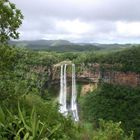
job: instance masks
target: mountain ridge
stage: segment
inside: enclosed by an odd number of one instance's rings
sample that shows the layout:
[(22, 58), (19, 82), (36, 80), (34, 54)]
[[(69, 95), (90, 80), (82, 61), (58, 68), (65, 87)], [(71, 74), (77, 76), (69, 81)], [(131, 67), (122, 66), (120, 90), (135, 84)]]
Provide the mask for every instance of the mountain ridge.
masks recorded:
[(116, 50), (117, 49), (130, 47), (134, 44), (115, 44), (117, 43), (112, 44), (108, 44), (92, 43), (75, 43), (65, 40), (20, 40), (16, 41), (9, 41), (9, 44), (14, 45), (18, 47), (23, 47), (28, 48), (34, 50), (45, 50), (49, 51), (64, 52), (70, 52), (87, 51), (93, 51), (108, 49), (108, 50), (112, 49)]

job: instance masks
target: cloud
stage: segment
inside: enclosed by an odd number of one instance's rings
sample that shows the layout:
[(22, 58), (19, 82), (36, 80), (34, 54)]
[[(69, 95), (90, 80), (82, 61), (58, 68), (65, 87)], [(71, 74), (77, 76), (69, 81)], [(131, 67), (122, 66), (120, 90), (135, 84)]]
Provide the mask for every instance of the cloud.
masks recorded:
[(117, 22), (116, 24), (118, 33), (121, 35), (123, 35), (127, 37), (132, 37), (130, 36), (139, 37), (140, 35), (140, 27), (139, 29), (140, 25), (140, 22), (129, 22), (131, 23), (127, 22)]
[(140, 20), (140, 7), (139, 9), (140, 1), (138, 0), (129, 1), (127, 0), (39, 0), (41, 1), (33, 0), (23, 0), (25, 1), (19, 0), (12, 0), (13, 2), (17, 4), (17, 5), (23, 12), (27, 17), (33, 18), (38, 17), (38, 18), (51, 16), (52, 17), (56, 17), (64, 19), (76, 19), (78, 18), (88, 20), (135, 20)]
[(22, 26), (20, 29), (21, 35), (21, 39), (39, 39), (43, 38), (52, 39), (66, 39), (71, 41), (88, 42), (128, 42), (128, 41), (133, 42), (137, 41), (140, 36), (140, 32), (139, 28), (140, 22), (140, 7), (139, 9), (140, 1), (138, 0), (129, 1), (127, 0), (39, 0), (41, 1), (33, 0), (10, 0), (16, 4), (19, 9), (23, 12), (25, 18)]

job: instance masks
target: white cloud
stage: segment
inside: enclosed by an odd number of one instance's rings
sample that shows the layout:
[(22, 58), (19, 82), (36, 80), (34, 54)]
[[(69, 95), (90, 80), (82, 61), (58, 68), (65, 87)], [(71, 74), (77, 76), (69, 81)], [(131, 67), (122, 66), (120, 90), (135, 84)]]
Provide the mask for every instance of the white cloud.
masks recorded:
[(127, 22), (122, 22), (120, 21), (116, 23), (117, 27), (118, 34), (119, 34), (126, 37), (130, 37), (133, 36), (131, 37), (135, 36), (138, 37), (136, 36), (140, 36), (140, 22), (129, 22), (131, 23)]
[(19, 9), (21, 9), (24, 15), (24, 21), (22, 26), (20, 29), (21, 35), (21, 39), (39, 39), (43, 38), (52, 39), (66, 39), (71, 41), (88, 42), (136, 42), (140, 42), (140, 10), (139, 6), (140, 4), (140, 0), (38, 0), (10, 0), (15, 3)]
[(75, 20), (58, 20), (56, 23), (56, 28), (62, 30), (66, 31), (68, 33), (79, 34), (88, 33), (89, 32), (91, 27), (90, 26), (88, 23), (82, 22), (77, 19)]

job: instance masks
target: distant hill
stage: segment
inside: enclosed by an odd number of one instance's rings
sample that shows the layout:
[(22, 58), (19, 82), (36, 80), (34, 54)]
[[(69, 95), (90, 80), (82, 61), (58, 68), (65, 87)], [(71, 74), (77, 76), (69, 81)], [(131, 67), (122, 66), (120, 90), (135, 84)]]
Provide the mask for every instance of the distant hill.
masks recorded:
[(35, 50), (45, 50), (49, 51), (64, 52), (75, 52), (84, 51), (99, 50), (100, 48), (92, 44), (84, 44), (72, 43), (66, 40), (34, 40), (28, 41), (24, 40), (26, 41), (10, 41), (9, 44), (18, 46), (19, 47), (24, 47)]
[(44, 46), (51, 46), (64, 45), (68, 45), (73, 44), (71, 42), (64, 40), (30, 40), (26, 41), (28, 40), (24, 40), (22, 41), (10, 41), (9, 43), (13, 45), (22, 44), (27, 45), (25, 46), (32, 45), (38, 45), (41, 46), (39, 45)]
[(90, 51), (97, 51), (101, 50), (105, 51), (103, 50), (109, 51), (116, 50), (128, 47), (130, 47), (133, 45), (129, 44), (106, 44), (90, 43), (73, 43), (69, 41), (65, 40), (28, 40), (30, 41), (25, 40), (23, 41), (9, 41), (9, 44), (18, 46), (19, 47), (24, 47), (35, 50), (44, 50), (48, 51), (65, 52), (73, 52)]

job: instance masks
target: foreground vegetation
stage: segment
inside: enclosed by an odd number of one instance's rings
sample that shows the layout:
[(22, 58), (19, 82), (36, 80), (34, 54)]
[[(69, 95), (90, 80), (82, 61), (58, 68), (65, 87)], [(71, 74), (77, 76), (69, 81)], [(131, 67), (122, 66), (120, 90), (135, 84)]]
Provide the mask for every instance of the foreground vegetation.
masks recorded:
[[(22, 139), (20, 138), (29, 139), (41, 139), (45, 138), (52, 139), (72, 139), (70, 138), (76, 139), (76, 135), (75, 130), (76, 128), (74, 123), (69, 119), (64, 118), (58, 111), (58, 106), (56, 102), (44, 100), (41, 96), (40, 86), (38, 86), (37, 79), (37, 75), (34, 73), (28, 72), (28, 68), (29, 64), (27, 62), (29, 55), (27, 51), (23, 50), (24, 51), (20, 50), (6, 46), (1, 46), (1, 61), (0, 65), (2, 69), (0, 71), (0, 76), (1, 80), (0, 85), (1, 92), (0, 93), (1, 97), (0, 108), (0, 132), (1, 139)], [(78, 134), (78, 129), (77, 132)]]

